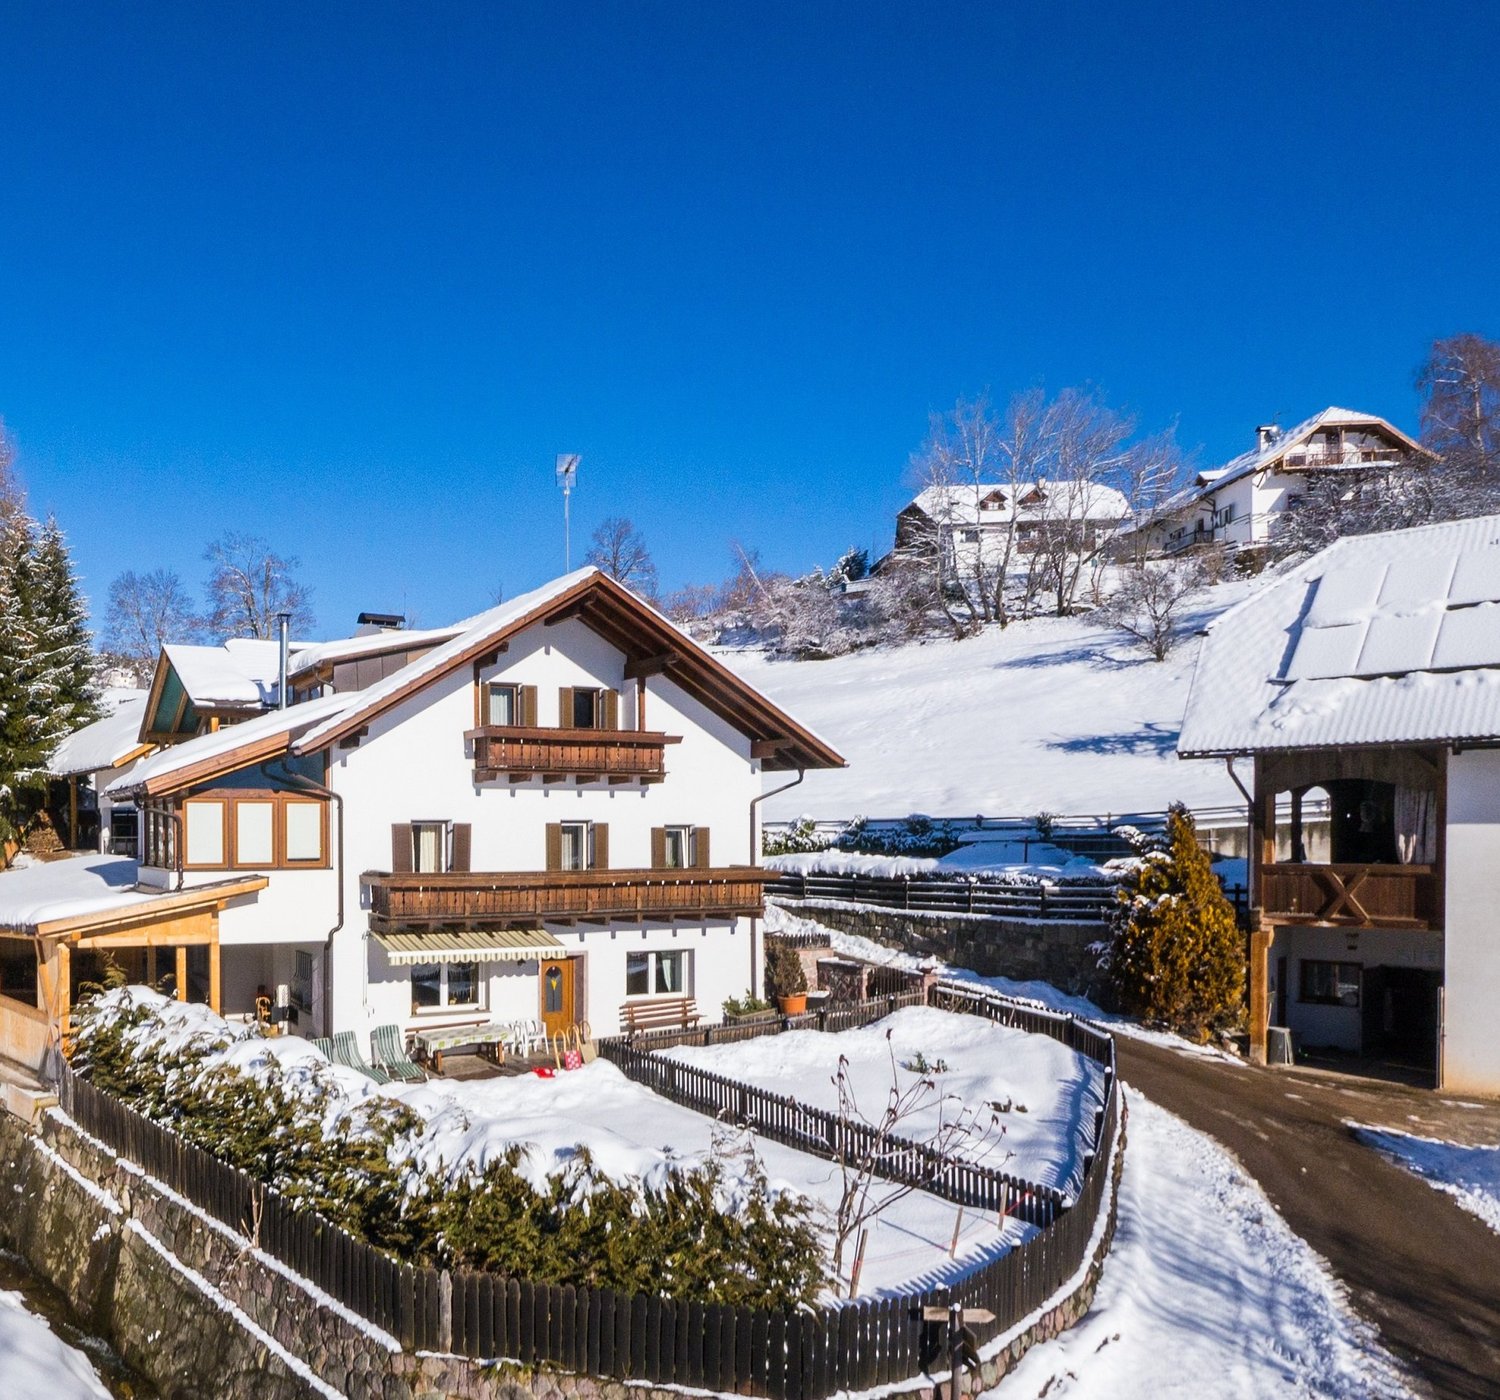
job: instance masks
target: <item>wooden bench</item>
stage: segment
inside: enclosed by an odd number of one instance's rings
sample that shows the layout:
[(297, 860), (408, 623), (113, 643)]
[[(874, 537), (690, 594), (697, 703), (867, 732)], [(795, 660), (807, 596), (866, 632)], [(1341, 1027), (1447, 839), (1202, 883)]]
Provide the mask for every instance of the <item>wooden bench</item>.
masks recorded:
[(640, 1031), (667, 1028), (689, 1028), (697, 1025), (700, 1019), (694, 998), (672, 997), (640, 1002), (629, 1002), (624, 1005), (621, 1013), (623, 1030), (628, 1037)]

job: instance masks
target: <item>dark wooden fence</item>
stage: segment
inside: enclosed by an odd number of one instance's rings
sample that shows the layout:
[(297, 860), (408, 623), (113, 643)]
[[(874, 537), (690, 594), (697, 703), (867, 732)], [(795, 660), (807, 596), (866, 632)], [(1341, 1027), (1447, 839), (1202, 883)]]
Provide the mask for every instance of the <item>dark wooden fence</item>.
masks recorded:
[[(1026, 1240), (952, 1284), (881, 1299), (781, 1312), (700, 1303), (402, 1264), (130, 1109), (63, 1066), (59, 1089), (61, 1106), (79, 1127), (228, 1227), (257, 1241), (260, 1248), (399, 1341), (404, 1348), (554, 1367), (604, 1377), (792, 1400), (810, 1400), (902, 1381), (944, 1366), (942, 1326), (922, 1322), (922, 1309), (956, 1302), (993, 1311), (996, 1322), (974, 1326), (981, 1346), (1038, 1309), (1083, 1265), (1105, 1194), (1119, 1107), (1112, 1041), (1106, 1034), (1073, 1019), (947, 984), (931, 990), (933, 1003), (1054, 1036), (1105, 1065), (1105, 1103), (1087, 1129), (1090, 1141), (1079, 1199), (1071, 1205), (1050, 1188), (1032, 1186), (1030, 1198), (1045, 1220)], [(951, 1190), (971, 1189), (987, 1209), (1002, 1209), (1011, 1198), (988, 1193), (998, 1173), (963, 1162), (949, 1164)], [(790, 1111), (774, 1123), (774, 1132), (801, 1133), (808, 1120)], [(712, 1093), (729, 1095), (728, 1082), (710, 1075)], [(892, 1161), (892, 1170), (915, 1170), (913, 1157)], [(645, 1055), (639, 1037), (629, 1058)], [(700, 1085), (696, 1074), (677, 1083)]]
[(768, 896), (780, 899), (861, 903), (906, 910), (983, 915), (989, 917), (1039, 921), (1106, 922), (1116, 904), (1115, 885), (1055, 886), (995, 883), (966, 878), (871, 877), (859, 875), (783, 872), (777, 882), (766, 887)]

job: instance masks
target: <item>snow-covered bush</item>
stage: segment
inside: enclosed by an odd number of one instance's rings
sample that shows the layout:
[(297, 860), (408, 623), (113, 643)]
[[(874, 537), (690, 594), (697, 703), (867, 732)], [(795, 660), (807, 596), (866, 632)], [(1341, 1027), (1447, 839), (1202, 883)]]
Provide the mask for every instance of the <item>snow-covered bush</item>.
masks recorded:
[(939, 858), (957, 849), (961, 843), (951, 821), (938, 823), (923, 815), (913, 814), (904, 819), (900, 828), (871, 828), (863, 816), (856, 817), (847, 824), (833, 843), (842, 851), (873, 855)]
[(1242, 1013), (1245, 958), (1233, 909), (1212, 871), (1208, 854), (1199, 845), (1191, 815), (1180, 803), (1170, 810), (1165, 837), (1142, 843), (1144, 849), (1121, 886), (1106, 969), (1118, 1008), (1145, 1021), (1203, 1038), (1213, 1029), (1237, 1023)]
[[(648, 1179), (608, 1174), (582, 1144), (563, 1151), (561, 1170), (539, 1169), (524, 1143), (511, 1141), (498, 1151), (460, 1109), (418, 1088), (409, 1103), (321, 1055), (302, 1040), (266, 1040), (256, 1026), (233, 1027), (208, 1011), (134, 987), (108, 993), (82, 1004), (74, 1068), (104, 1092), (375, 1246), (413, 1263), (509, 1272), (544, 1284), (609, 1287), (702, 1301), (784, 1308), (813, 1300), (829, 1281), (823, 1229), (808, 1199), (770, 1186), (748, 1142), (720, 1139), (705, 1160), (668, 1158)], [(447, 1143), (477, 1144), (481, 1150), (447, 1156)]]
[(833, 839), (820, 833), (811, 817), (802, 817), (789, 828), (782, 830), (762, 830), (762, 856), (810, 853), (827, 849), (832, 845)]

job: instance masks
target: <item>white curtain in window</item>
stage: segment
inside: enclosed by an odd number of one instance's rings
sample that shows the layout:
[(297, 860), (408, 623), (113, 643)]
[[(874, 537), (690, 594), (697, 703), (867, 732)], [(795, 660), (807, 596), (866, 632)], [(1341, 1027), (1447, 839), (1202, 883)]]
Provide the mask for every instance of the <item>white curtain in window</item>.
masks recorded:
[(1398, 859), (1403, 864), (1431, 865), (1436, 859), (1436, 811), (1435, 794), (1429, 790), (1398, 786), (1395, 793), (1394, 818)]
[(439, 873), (444, 870), (443, 827), (437, 823), (421, 823), (414, 826), (416, 871), (420, 873)]

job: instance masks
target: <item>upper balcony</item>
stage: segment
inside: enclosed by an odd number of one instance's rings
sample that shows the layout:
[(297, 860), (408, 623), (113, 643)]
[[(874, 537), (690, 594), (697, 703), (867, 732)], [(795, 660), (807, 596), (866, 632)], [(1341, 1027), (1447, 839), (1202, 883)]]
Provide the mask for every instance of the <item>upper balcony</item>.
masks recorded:
[(763, 912), (763, 887), (778, 878), (777, 873), (748, 865), (715, 868), (640, 869), (528, 872), (365, 873), (362, 878), (370, 893), (370, 925), (374, 929), (525, 925), (547, 922), (669, 921), (684, 918), (759, 917)]
[(607, 729), (546, 728), (525, 726), (485, 726), (467, 731), (465, 737), (474, 743), (475, 782), (492, 782), (504, 776), (513, 784), (540, 776), (547, 783), (571, 778), (580, 783), (594, 781), (655, 783), (665, 778), (665, 746), (681, 742), (680, 737), (652, 731)]
[(1439, 876), (1433, 865), (1416, 865), (1276, 863), (1259, 865), (1259, 902), (1263, 915), (1282, 924), (1318, 924), (1344, 927), (1431, 930), (1439, 927), (1440, 907)]

